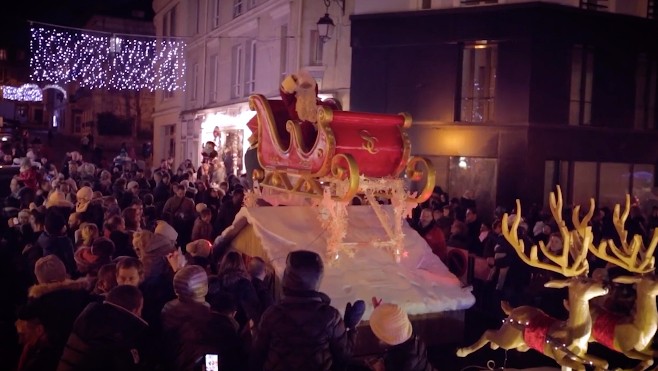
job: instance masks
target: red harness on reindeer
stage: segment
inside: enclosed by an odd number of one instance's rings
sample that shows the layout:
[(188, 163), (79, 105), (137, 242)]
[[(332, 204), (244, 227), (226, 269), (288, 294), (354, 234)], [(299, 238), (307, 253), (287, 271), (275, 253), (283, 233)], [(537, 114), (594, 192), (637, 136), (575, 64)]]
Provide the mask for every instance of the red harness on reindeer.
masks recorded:
[(614, 346), (614, 337), (615, 333), (614, 329), (623, 317), (619, 315), (606, 310), (601, 310), (596, 317), (593, 325), (592, 336), (597, 342), (613, 350), (616, 350)]
[(530, 348), (534, 349), (543, 354), (549, 328), (554, 324), (556, 320), (542, 312), (538, 312), (538, 314), (532, 318), (524, 328), (523, 331), (523, 337), (525, 342)]

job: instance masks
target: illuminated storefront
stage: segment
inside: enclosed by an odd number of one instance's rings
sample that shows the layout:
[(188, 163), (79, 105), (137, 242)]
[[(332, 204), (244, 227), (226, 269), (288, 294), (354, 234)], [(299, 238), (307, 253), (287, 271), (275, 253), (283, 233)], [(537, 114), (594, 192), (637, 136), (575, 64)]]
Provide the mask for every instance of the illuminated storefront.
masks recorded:
[(187, 124), (185, 132), (180, 134), (183, 144), (183, 154), (186, 159), (190, 159), (195, 166), (200, 166), (202, 159), (201, 153), (206, 143), (210, 141), (215, 143), (215, 148), (226, 170), (226, 176), (233, 174), (237, 176), (246, 173), (244, 162), (244, 153), (249, 147), (248, 137), (252, 134), (246, 124), (256, 113), (250, 110), (247, 103), (241, 103), (211, 110), (185, 115), (184, 120)]

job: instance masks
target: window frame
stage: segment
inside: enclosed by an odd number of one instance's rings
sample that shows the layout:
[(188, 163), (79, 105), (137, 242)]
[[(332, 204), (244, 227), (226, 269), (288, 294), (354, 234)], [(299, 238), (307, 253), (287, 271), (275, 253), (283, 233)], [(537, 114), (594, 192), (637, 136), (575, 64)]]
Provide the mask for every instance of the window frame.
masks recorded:
[(233, 19), (234, 19), (240, 16), (244, 13), (244, 0), (234, 0), (233, 5)]
[[(461, 68), (459, 94), (459, 122), (478, 123), (486, 123), (493, 122), (495, 117), (495, 106), (497, 71), (498, 59), (498, 44), (493, 42), (483, 40), (472, 43), (465, 43), (462, 48)], [(484, 52), (485, 66), (479, 66), (476, 72), (478, 65), (477, 59), (483, 59), (479, 55)], [(485, 85), (485, 88), (478, 88), (479, 85)], [(476, 107), (482, 107), (478, 112)], [(481, 79), (485, 84), (480, 84)], [(479, 112), (480, 118), (477, 117)]]
[(572, 47), (570, 88), (569, 99), (569, 114), (568, 121), (569, 125), (573, 125), (588, 126), (592, 125), (592, 101), (594, 77), (594, 49), (590, 46), (578, 44)]
[(257, 46), (257, 40), (251, 40), (249, 44), (249, 57), (247, 61), (247, 66), (245, 66), (245, 94), (250, 94), (255, 91), (256, 79), (256, 74), (257, 60), (256, 56)]
[(231, 89), (231, 97), (236, 98), (242, 97), (244, 76), (244, 47), (241, 43), (234, 46), (233, 55), (233, 64), (232, 69), (233, 83)]

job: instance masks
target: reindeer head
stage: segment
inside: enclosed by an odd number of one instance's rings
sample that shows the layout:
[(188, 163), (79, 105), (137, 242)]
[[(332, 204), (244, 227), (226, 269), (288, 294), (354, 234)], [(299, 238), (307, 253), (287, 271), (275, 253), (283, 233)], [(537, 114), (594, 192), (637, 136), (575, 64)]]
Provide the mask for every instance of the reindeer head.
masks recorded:
[(631, 284), (635, 285), (636, 291), (639, 293), (645, 293), (645, 294), (653, 297), (658, 296), (658, 277), (654, 274), (648, 274), (650, 275), (636, 276), (620, 276), (613, 279), (613, 282), (623, 284)]
[(548, 288), (569, 288), (569, 301), (573, 301), (575, 299), (588, 301), (591, 299), (608, 294), (609, 290), (608, 284), (605, 282), (583, 276), (579, 276), (561, 280), (552, 280), (543, 285)]

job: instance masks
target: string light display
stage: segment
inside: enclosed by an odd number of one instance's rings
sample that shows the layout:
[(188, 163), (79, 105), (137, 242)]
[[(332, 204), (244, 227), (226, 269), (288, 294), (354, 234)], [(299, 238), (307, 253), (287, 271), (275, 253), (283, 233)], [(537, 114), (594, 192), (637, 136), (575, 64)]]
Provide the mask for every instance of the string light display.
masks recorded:
[(43, 95), (41, 90), (38, 85), (32, 84), (26, 84), (19, 87), (5, 86), (0, 86), (0, 89), (2, 89), (2, 95), (3, 99), (9, 100), (29, 102), (39, 102), (43, 100)]
[(87, 32), (41, 27), (31, 27), (31, 40), (30, 44), (31, 56), (30, 63), (33, 81), (63, 84), (76, 81), (84, 88), (106, 88), (120, 90), (139, 90), (143, 89), (168, 91), (183, 90), (185, 86), (185, 65), (184, 56), (185, 42), (180, 40), (157, 40), (153, 38), (141, 38), (125, 36), (119, 38), (110, 34), (96, 34)]

